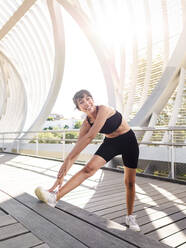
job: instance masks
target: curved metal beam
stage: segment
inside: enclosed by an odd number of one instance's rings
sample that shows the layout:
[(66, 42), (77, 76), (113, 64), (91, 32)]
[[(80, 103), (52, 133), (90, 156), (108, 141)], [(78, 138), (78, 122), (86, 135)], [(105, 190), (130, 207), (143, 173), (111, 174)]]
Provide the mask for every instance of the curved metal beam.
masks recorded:
[(151, 116), (153, 112), (157, 114), (158, 115), (165, 105), (177, 86), (179, 81), (179, 76), (181, 67), (186, 68), (186, 22), (183, 29), (183, 30), (178, 41), (175, 49), (165, 69), (159, 82), (156, 87), (141, 108), (134, 118), (130, 121), (130, 125), (133, 126), (147, 126), (149, 122)]
[[(47, 98), (38, 116), (28, 131), (40, 130), (42, 126), (49, 114), (55, 102), (61, 86), (64, 68), (65, 56), (65, 48), (64, 31), (62, 18), (58, 3), (56, 1), (48, 0), (47, 3), (48, 5), (48, 9), (50, 14), (53, 27), (53, 31), (55, 47), (55, 55), (54, 68), (53, 77)], [(23, 136), (24, 137), (27, 135)]]
[(23, 3), (15, 12), (6, 23), (2, 28), (0, 31), (0, 40), (12, 29), (21, 18), (28, 10), (37, 0), (25, 0)]
[(64, 8), (73, 18), (78, 24), (88, 39), (94, 50), (102, 69), (104, 76), (107, 88), (108, 97), (109, 105), (115, 108), (116, 108), (116, 99), (114, 91), (114, 87), (118, 85), (119, 79), (114, 65), (113, 64), (109, 64), (110, 55), (109, 51), (105, 48), (105, 46), (101, 41), (96, 31), (91, 24), (90, 20), (87, 16), (82, 10), (73, 8), (73, 6), (68, 2), (70, 1), (57, 0)]
[[(0, 51), (0, 56), (1, 56), (9, 63), (11, 67), (14, 72), (14, 73), (18, 79), (18, 80), (20, 83), (22, 90), (23, 100), (23, 104), (22, 106), (24, 107), (23, 112), (19, 107), (20, 112), (22, 115), (22, 119), (19, 126), (17, 126), (18, 122), (17, 121), (13, 122), (12, 121), (12, 113), (8, 113), (10, 114), (6, 116), (10, 117), (9, 118), (8, 122), (11, 123), (12, 131), (18, 131), (23, 129), (26, 118), (27, 112), (27, 103), (26, 90), (24, 84), (20, 75), (13, 64), (7, 56)], [(13, 112), (17, 117), (19, 113), (16, 113), (14, 107), (15, 107), (15, 103), (13, 103), (13, 106), (14, 112)], [(20, 105), (20, 97), (17, 97), (17, 100), (18, 104), (16, 105)], [(16, 93), (15, 90), (14, 91), (13, 89), (14, 93)], [(8, 130), (3, 130), (6, 131), (10, 131)], [(20, 121), (20, 118), (19, 119)], [(5, 126), (6, 128), (6, 125)]]

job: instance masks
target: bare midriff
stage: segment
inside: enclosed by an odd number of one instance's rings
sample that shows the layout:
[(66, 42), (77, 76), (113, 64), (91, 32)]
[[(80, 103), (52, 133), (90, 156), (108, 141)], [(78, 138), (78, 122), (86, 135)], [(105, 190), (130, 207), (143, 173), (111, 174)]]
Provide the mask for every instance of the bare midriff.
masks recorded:
[(108, 138), (113, 138), (128, 132), (130, 129), (130, 127), (127, 122), (123, 119), (122, 118), (122, 123), (120, 125), (115, 131), (110, 134), (106, 134), (104, 135)]

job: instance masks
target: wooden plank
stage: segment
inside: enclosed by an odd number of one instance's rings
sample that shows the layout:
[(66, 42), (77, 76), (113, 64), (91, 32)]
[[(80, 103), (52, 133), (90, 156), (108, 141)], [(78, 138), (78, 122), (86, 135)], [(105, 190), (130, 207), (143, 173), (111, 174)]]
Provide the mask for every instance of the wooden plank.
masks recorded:
[[(113, 189), (114, 191), (116, 187), (118, 190), (118, 192), (124, 192), (125, 188), (123, 184), (118, 184), (117, 182), (117, 184), (113, 186), (114, 185), (109, 185), (106, 187), (101, 186), (98, 184), (97, 188), (93, 191), (95, 192), (94, 196), (94, 199), (97, 199), (97, 196), (101, 196), (102, 197), (104, 195), (103, 192), (106, 191), (109, 193), (109, 191), (111, 196), (114, 193), (110, 191)], [(86, 197), (86, 199), (89, 194), (90, 190), (87, 189), (86, 192), (84, 189), (83, 191), (83, 186), (80, 186), (69, 194), (64, 197), (65, 201), (67, 199), (73, 199), (74, 197), (74, 196), (78, 198), (82, 195)], [(139, 196), (142, 194), (140, 192), (141, 190), (144, 196), (142, 197), (154, 196), (156, 196), (155, 195), (159, 197), (160, 193), (155, 190), (154, 188), (149, 191), (149, 190), (144, 193), (138, 186), (139, 189), (136, 189), (136, 195)], [(171, 193), (171, 194), (176, 190), (176, 194), (177, 193), (177, 189), (176, 188), (175, 190), (175, 185), (169, 185), (169, 188), (168, 188)], [(186, 188), (181, 189), (179, 187), (179, 190), (184, 191), (182, 190)], [(81, 188), (81, 190), (77, 190)], [(161, 187), (161, 185), (158, 186)], [(107, 193), (106, 195), (108, 195)]]
[[(80, 199), (74, 200), (70, 200), (71, 204), (75, 204), (77, 201), (80, 202), (79, 205), (81, 207), (85, 203), (87, 202), (86, 206), (87, 210), (90, 206), (92, 209), (92, 207), (96, 205), (96, 206), (99, 205), (104, 205), (111, 201), (111, 200), (114, 201), (114, 202), (119, 200), (120, 201), (121, 199), (125, 199), (125, 197), (124, 192), (121, 192), (117, 193), (113, 195), (109, 195), (97, 198), (95, 197), (97, 196), (93, 195), (89, 197), (81, 198), (80, 196), (81, 200), (81, 201), (78, 200)], [(87, 201), (88, 198), (88, 203)]]
[(89, 204), (87, 203), (85, 207), (84, 205), (84, 209), (85, 209), (91, 212), (94, 212), (98, 210), (104, 209), (110, 207), (119, 205), (124, 204), (125, 204), (125, 199), (124, 195), (123, 197), (121, 196), (119, 196), (117, 197), (112, 200), (109, 199), (102, 201)]
[(0, 209), (0, 216), (3, 216), (7, 215), (5, 212)]
[[(156, 207), (161, 204), (159, 204), (162, 199), (157, 200), (157, 204), (153, 206), (150, 205), (146, 207), (144, 206), (143, 201), (141, 204), (141, 200), (143, 199), (144, 201), (144, 198), (141, 199), (139, 200), (136, 199), (135, 204), (134, 212), (138, 212), (136, 213), (140, 216), (144, 216), (146, 215), (146, 211), (149, 207), (149, 211), (151, 208), (153, 213), (154, 212), (157, 211), (152, 209)], [(113, 212), (122, 211), (121, 214), (126, 209), (126, 205), (125, 204), (121, 204), (121, 205), (112, 206), (110, 207), (106, 206), (106, 207), (107, 208), (95, 211), (94, 211), (96, 214), (104, 217), (108, 218), (110, 217), (105, 215)], [(164, 203), (164, 208), (166, 208), (165, 205), (166, 207), (168, 203), (167, 203), (168, 201), (167, 201)], [(170, 206), (172, 206), (173, 203), (169, 201)], [(153, 199), (149, 204), (154, 201), (156, 199)], [(183, 197), (185, 194), (185, 193), (181, 193)], [(158, 208), (159, 210), (161, 206), (159, 206)], [(176, 199), (177, 199), (177, 197), (173, 198)], [(179, 196), (181, 196), (180, 193)], [(164, 197), (163, 199), (165, 199)], [(120, 217), (120, 214), (119, 215)]]
[(142, 196), (141, 198), (140, 194), (136, 193), (136, 197), (140, 199), (138, 200), (145, 199), (144, 203), (147, 203), (153, 200), (158, 200), (162, 199), (167, 200), (172, 199), (170, 200), (174, 199), (178, 199), (177, 198), (181, 193), (182, 195), (186, 194), (186, 189), (184, 192), (182, 189), (178, 188), (174, 191), (174, 194), (171, 193), (173, 192), (168, 192), (165, 194), (161, 194), (157, 192), (156, 191), (151, 193), (152, 194), (149, 194), (144, 197)]
[(5, 239), (16, 236), (17, 235), (22, 234), (30, 232), (29, 231), (19, 223), (14, 224), (10, 225), (0, 228), (0, 241), (4, 239)]
[(180, 248), (186, 248), (186, 241), (185, 243), (177, 247)]
[(145, 234), (147, 234), (153, 231), (154, 230), (167, 225), (173, 223), (182, 219), (185, 218), (186, 211), (182, 211), (184, 212), (179, 212), (165, 217), (149, 223), (143, 226), (141, 226), (142, 232)]
[[(57, 174), (58, 169), (57, 167), (60, 167), (61, 162), (52, 160), (48, 160), (43, 158), (37, 158), (21, 155), (6, 154), (5, 156), (9, 157), (7, 158), (9, 159), (5, 158), (5, 161), (7, 161), (11, 159), (11, 161), (18, 163), (16, 164), (24, 163), (26, 166), (30, 164), (38, 165), (38, 164), (45, 169), (49, 170), (51, 166), (47, 166), (51, 164), (52, 164), (52, 167), (56, 167), (56, 170), (54, 170)], [(141, 183), (141, 182), (145, 184), (150, 181), (151, 183), (160, 185), (161, 183), (172, 184), (169, 182), (165, 182), (161, 180), (159, 180), (155, 178), (151, 178), (137, 177), (136, 180), (137, 183)], [(102, 171), (108, 175), (109, 173), (109, 177), (112, 177), (113, 174), (114, 178), (118, 177), (120, 175), (121, 175), (120, 177), (123, 177), (123, 173), (118, 173), (106, 170)], [(83, 167), (84, 166), (80, 165), (75, 164), (75, 165), (72, 169), (72, 171), (76, 171), (75, 172)], [(77, 167), (78, 169), (75, 168)], [(73, 172), (72, 174), (74, 174)]]
[[(125, 242), (125, 245), (122, 241), (122, 245), (119, 244), (118, 240), (125, 240), (126, 238), (129, 239), (128, 242), (135, 243), (139, 247), (140, 242), (141, 244), (140, 248), (141, 247), (150, 247), (154, 248), (158, 246), (161, 247), (165, 247), (153, 240), (145, 238), (144, 236), (130, 230), (127, 230), (126, 233), (122, 232), (126, 229), (125, 228), (117, 224), (104, 219), (104, 235), (109, 233), (112, 234), (112, 242), (110, 239), (108, 240), (108, 235), (106, 236), (107, 240), (103, 240), (101, 235), (101, 237), (102, 243), (97, 245), (97, 240), (100, 236), (101, 232), (102, 234), (103, 229), (99, 227), (99, 231), (96, 235), (96, 242), (95, 239), (95, 235), (93, 235), (93, 229), (91, 229), (90, 234), (91, 235), (88, 240), (89, 241), (85, 241), (90, 243), (91, 239), (90, 237), (94, 238), (94, 242), (92, 246), (88, 244), (88, 247), (134, 247)], [(24, 200), (24, 204), (28, 206), (38, 212), (39, 210), (41, 215), (45, 214), (47, 218), (50, 218), (51, 221), (56, 223), (59, 227), (61, 225), (63, 229), (65, 224), (68, 232), (72, 233), (72, 228), (73, 226), (75, 229), (75, 233), (73, 233), (73, 235), (77, 234), (77, 228), (78, 227), (74, 226), (74, 221), (69, 220), (69, 214), (71, 214), (72, 210), (72, 208), (68, 214), (68, 218), (66, 221), (65, 218), (64, 211), (62, 217), (61, 215), (62, 211), (53, 208), (49, 215), (48, 209), (49, 210), (51, 210), (50, 206), (49, 208), (46, 204), (38, 204), (38, 202), (35, 198), (28, 196), (30, 195), (25, 194), (24, 196), (20, 196), (16, 198), (20, 201)], [(96, 223), (96, 229), (100, 222), (100, 218), (96, 216)], [(87, 238), (87, 227), (86, 225), (85, 231), (82, 233), (85, 233)], [(81, 225), (81, 230), (85, 224), (84, 219), (83, 221), (83, 225)], [(58, 211), (57, 218), (56, 220), (56, 216), (55, 211), (57, 210)], [(115, 242), (116, 237), (116, 232), (118, 237), (121, 239), (117, 238), (117, 242)], [(54, 214), (55, 220), (51, 219), (53, 215)], [(76, 207), (76, 211), (78, 209), (78, 214), (80, 209)], [(70, 223), (72, 223), (72, 227), (69, 224)], [(27, 199), (24, 198), (27, 196)], [(87, 219), (85, 221), (88, 222)], [(35, 199), (35, 204), (34, 202)]]
[[(121, 175), (119, 173), (112, 172), (112, 174), (111, 175), (115, 176), (115, 175)], [(162, 183), (162, 181), (157, 182), (159, 183), (159, 186), (162, 186), (163, 185), (163, 183), (165, 183), (165, 182)], [(155, 183), (156, 181), (155, 180), (151, 180), (151, 183), (152, 183), (152, 181), (153, 181), (153, 184), (157, 184)], [(143, 182), (145, 179), (143, 178), (143, 180), (141, 182)], [(108, 172), (108, 171), (105, 171), (105, 172)], [(41, 159), (40, 161), (42, 161)], [(107, 176), (106, 176), (107, 179)], [(140, 181), (138, 180), (138, 181)], [(165, 184), (165, 185), (167, 185)], [(76, 205), (78, 205), (76, 204)], [(38, 162), (37, 163), (38, 163)], [(167, 182), (166, 182), (167, 183)], [(102, 183), (101, 183), (102, 184)], [(169, 183), (170, 184), (170, 183)], [(100, 187), (99, 187), (100, 188)], [(148, 188), (147, 188), (148, 189)], [(153, 189), (154, 190), (154, 189)], [(82, 207), (83, 207), (83, 206)]]
[(44, 243), (35, 236), (31, 233), (26, 233), (28, 234), (25, 234), (9, 239), (2, 241), (1, 240), (0, 247), (3, 248), (29, 248), (37, 245), (42, 243)]
[[(178, 198), (179, 196), (182, 200), (181, 196), (184, 196), (185, 194), (186, 193), (181, 193), (176, 195), (178, 196), (170, 196), (168, 201), (165, 197), (148, 203), (148, 204), (140, 203), (139, 201), (135, 201), (134, 212), (135, 213), (140, 215), (140, 211), (144, 211), (145, 213), (146, 209), (154, 208), (158, 208), (157, 209), (161, 208), (161, 206), (165, 206), (169, 207), (170, 205), (172, 206), (173, 204), (171, 200), (174, 200), (176, 204), (179, 200)], [(123, 210), (118, 213), (119, 217), (112, 219), (115, 221), (119, 223), (123, 223), (123, 216), (122, 212), (126, 209), (124, 207)], [(151, 204), (153, 205), (150, 205)], [(96, 213), (97, 215), (97, 212)], [(144, 214), (143, 215), (144, 217)]]
[[(160, 205), (159, 208), (162, 206), (167, 204), (169, 208), (171, 203), (170, 200), (174, 198), (169, 198), (169, 200), (165, 198), (167, 194), (160, 193), (157, 189), (160, 188), (165, 189), (170, 193), (175, 194), (175, 198), (178, 196), (177, 192), (183, 192), (185, 186), (161, 181), (154, 179), (140, 178), (136, 177), (137, 189), (137, 196), (139, 203), (135, 201), (135, 211), (138, 215), (142, 210), (144, 208), (158, 208), (158, 204)], [(104, 171), (106, 174), (103, 175), (103, 181), (99, 181), (101, 173), (96, 175), (86, 182), (82, 187), (78, 187), (77, 191), (75, 190), (67, 195), (67, 199), (69, 195), (69, 202), (71, 196), (81, 198), (82, 195), (87, 196), (83, 193), (89, 194), (89, 192), (94, 190), (95, 194), (93, 195), (92, 200), (97, 198), (97, 196), (101, 196), (101, 194), (107, 195), (106, 190), (109, 193), (107, 189), (111, 189), (115, 190), (115, 187), (120, 184), (120, 179), (122, 179), (123, 175), (119, 177), (117, 176), (121, 174), (113, 172), (108, 175), (107, 172), (109, 171)], [(26, 157), (23, 161), (25, 164), (25, 168), (27, 165), (27, 160), (29, 159), (31, 164), (38, 165), (42, 160), (43, 165), (38, 167), (43, 167), (45, 170), (45, 165), (44, 161), (48, 162), (44, 159), (34, 159), (34, 163), (32, 158)], [(47, 165), (46, 171), (46, 175), (55, 175), (57, 172), (57, 165), (54, 170), (50, 170), (50, 166)], [(122, 206), (122, 210), (121, 208), (123, 223), (124, 221), (123, 217), (126, 211), (125, 210), (127, 205), (123, 203), (119, 206)], [(110, 202), (114, 203), (110, 207), (111, 213), (115, 203), (109, 200), (108, 203), (105, 203), (104, 209), (107, 210), (110, 208), (106, 205)], [(67, 178), (70, 178), (76, 171), (77, 169), (75, 165)], [(116, 182), (112, 183), (112, 177), (116, 178)], [(155, 202), (151, 201), (148, 195), (152, 197)], [(37, 165), (35, 169), (33, 166), (33, 172), (37, 169)], [(154, 184), (158, 186), (158, 188), (154, 188)], [(145, 215), (143, 210), (143, 214), (141, 213), (141, 217)], [(20, 162), (18, 156), (17, 164)], [(121, 183), (119, 187), (124, 187)], [(161, 200), (158, 199), (161, 195)], [(125, 203), (125, 198), (123, 198), (123, 199)], [(76, 203), (78, 206), (78, 201)], [(118, 205), (115, 206), (118, 207)], [(20, 158), (21, 160), (21, 155)]]
[(22, 224), (29, 230), (39, 238), (45, 242), (52, 248), (61, 247), (61, 240), (63, 240), (63, 246), (66, 247), (72, 248), (76, 247), (78, 248), (82, 248), (87, 247), (81, 243), (81, 242), (74, 238), (69, 234), (60, 229), (54, 224), (39, 215), (19, 202), (14, 199), (11, 198), (3, 192), (1, 190), (1, 195), (7, 200), (0, 203), (0, 207), (8, 212), (13, 216)]
[[(137, 213), (138, 218), (142, 217), (148, 214), (149, 215), (155, 213), (157, 211), (164, 211), (165, 213), (166, 209), (167, 209), (173, 206), (179, 209), (180, 209), (180, 206), (182, 206), (182, 203), (178, 202), (180, 201), (178, 200), (174, 201), (170, 201), (160, 205), (161, 206), (154, 206), (142, 209), (139, 211)], [(183, 200), (181, 201), (186, 201), (186, 197), (185, 197), (181, 199)]]
[(87, 201), (88, 198), (89, 200), (89, 204), (91, 201), (98, 202), (102, 199), (101, 198), (107, 199), (105, 198), (110, 198), (112, 196), (119, 194), (125, 194), (124, 190), (121, 190), (119, 187), (118, 189), (108, 190), (99, 192), (99, 191), (94, 190), (90, 190), (87, 192), (82, 191), (82, 192), (79, 193), (74, 195), (68, 194), (66, 195), (69, 197), (66, 197), (62, 198), (66, 201), (68, 201), (68, 200), (75, 203), (81, 198), (81, 201)]
[[(185, 196), (185, 192), (181, 192), (179, 191), (175, 193), (177, 195), (170, 195), (172, 196), (167, 195), (167, 197), (163, 196), (161, 196), (157, 198), (153, 197), (151, 201), (145, 200), (147, 199), (142, 199), (141, 202), (141, 204), (138, 204), (135, 208), (136, 211), (140, 210), (141, 208), (150, 207), (148, 206), (153, 207), (154, 205), (154, 207), (169, 203), (171, 201), (175, 201), (175, 202), (180, 199), (177, 197), (180, 197), (182, 199), (183, 196)], [(141, 205), (142, 204), (144, 205)]]
[(51, 248), (46, 244), (41, 244), (43, 245), (36, 246), (33, 248)]
[[(143, 199), (136, 199), (135, 204), (135, 210), (140, 209), (143, 207), (148, 206), (150, 203), (152, 206), (154, 205), (160, 204), (166, 202), (170, 200), (178, 198), (176, 196), (168, 195), (166, 196), (170, 198), (169, 199), (165, 198), (165, 196), (158, 194), (157, 197), (149, 198), (148, 196), (144, 197), (141, 198)], [(109, 200), (105, 200), (103, 205), (101, 201), (98, 203), (96, 203), (86, 204), (85, 210), (86, 209), (89, 211), (94, 211), (94, 212), (99, 210), (107, 208), (111, 206), (111, 207), (125, 203), (125, 196), (121, 197), (118, 197), (117, 199), (117, 203), (116, 201), (113, 202)], [(180, 192), (179, 188), (176, 193), (177, 194), (181, 193)], [(182, 192), (181, 192), (182, 194), (184, 193)], [(141, 205), (142, 203), (143, 205), (143, 206)], [(139, 206), (138, 208), (136, 207)], [(119, 198), (119, 201), (118, 199)]]
[[(119, 198), (116, 196), (120, 196), (119, 197), (123, 194), (122, 198), (125, 194), (124, 185), (123, 185), (121, 186), (115, 190), (115, 188), (111, 190), (105, 189), (108, 194), (103, 194), (104, 191), (100, 191), (99, 187), (96, 189), (94, 195), (89, 197), (90, 199), (88, 202), (87, 206), (86, 204), (87, 210), (90, 205), (92, 208), (92, 202), (94, 206), (97, 203), (102, 202), (102, 201), (107, 199), (109, 200), (114, 197)], [(152, 193), (150, 195), (146, 194), (147, 195), (142, 195), (138, 194), (138, 191), (136, 191), (136, 197), (137, 199), (139, 195), (140, 198), (145, 198), (149, 197), (149, 201), (150, 201), (152, 196), (156, 195), (158, 198), (160, 194), (153, 189)], [(73, 196), (69, 195), (69, 197), (64, 197), (64, 200), (69, 199), (72, 204), (74, 203), (75, 204), (77, 200), (79, 201), (80, 196), (81, 198), (81, 193), (79, 196), (79, 194), (74, 198)], [(88, 191), (85, 195), (83, 191), (82, 195), (84, 196), (81, 199), (82, 205), (84, 201), (84, 198), (86, 202), (89, 195), (89, 193)], [(172, 186), (174, 190), (175, 186)], [(106, 203), (105, 201), (104, 205)], [(171, 193), (172, 195), (172, 192)]]
[(163, 242), (165, 244), (166, 244), (172, 247), (176, 247), (185, 243), (186, 239), (186, 229), (184, 229), (184, 230), (177, 233), (166, 238), (160, 241)]
[(97, 214), (95, 215), (101, 216), (105, 218), (106, 218), (105, 215), (108, 214), (119, 211), (124, 211), (124, 210), (126, 206), (126, 203), (125, 205), (123, 204), (119, 204), (119, 205), (107, 207), (104, 209), (99, 210), (95, 211), (92, 211)]
[[(111, 195), (116, 193), (123, 192), (123, 193), (125, 192), (124, 187), (122, 187), (118, 185), (117, 184), (114, 188), (112, 187), (102, 188), (91, 190), (86, 190), (86, 191), (82, 189), (80, 190), (76, 190), (76, 191), (74, 190), (68, 194), (64, 197), (65, 201), (67, 199), (74, 200), (82, 196), (85, 197), (89, 196), (90, 194), (90, 193), (94, 192), (95, 197), (99, 199), (99, 197)], [(78, 188), (80, 187), (76, 188), (76, 189), (80, 189)]]
[(0, 227), (1, 227), (12, 224), (17, 223), (17, 220), (16, 220), (12, 217), (9, 215), (4, 215), (6, 216), (2, 215), (4, 216), (0, 216)]
[[(114, 235), (98, 228), (90, 223), (88, 223), (82, 219), (76, 217), (57, 208), (52, 208), (45, 204), (41, 203), (35, 198), (27, 194), (23, 194), (15, 198), (19, 201), (30, 208), (31, 208), (40, 215), (47, 219), (51, 222), (56, 224), (60, 228), (82, 242), (87, 246), (91, 248), (116, 248), (114, 247), (122, 248), (124, 247), (129, 248), (137, 247), (136, 246), (127, 242), (123, 239), (118, 238)], [(125, 230), (122, 226), (121, 228)]]
[[(125, 206), (126, 200), (126, 199), (125, 195), (118, 196), (117, 197), (113, 199), (113, 197), (109, 199), (102, 201), (97, 202), (87, 203), (85, 207), (84, 208), (89, 211), (94, 212), (100, 211), (106, 209), (110, 207), (120, 206), (123, 205), (124, 207), (123, 209), (122, 207), (122, 212), (125, 208), (126, 210), (126, 204)], [(145, 203), (141, 202), (141, 199), (135, 201), (135, 210), (137, 206)], [(145, 201), (145, 198), (146, 198), (148, 202), (149, 200), (147, 197), (143, 197), (144, 200), (142, 201)], [(119, 216), (121, 216), (120, 213)], [(141, 205), (140, 208), (141, 210)]]
[[(113, 173), (111, 175), (115, 176), (114, 177), (115, 179), (117, 174), (117, 179), (119, 174), (120, 176), (120, 173), (111, 172)], [(39, 160), (39, 163), (42, 163), (40, 162), (44, 160), (45, 159), (39, 159), (35, 160), (36, 161), (37, 161), (36, 165), (37, 163), (38, 165), (38, 160)], [(142, 179), (141, 183), (142, 181), (144, 185), (144, 181), (147, 181), (143, 178), (141, 178), (139, 179), (138, 180), (138, 184), (140, 180), (141, 179)], [(151, 182), (153, 181), (154, 184), (156, 184), (156, 181), (152, 179)], [(105, 178), (103, 179), (106, 180), (107, 180), (108, 175), (104, 177), (107, 177)], [(159, 183), (159, 185), (163, 182), (161, 181), (157, 182)], [(29, 158), (31, 161), (33, 161), (31, 160), (35, 158), (31, 158), (32, 159)], [(17, 166), (19, 161), (19, 159), (17, 162)], [(27, 166), (28, 162), (25, 167), (26, 170), (26, 166), (29, 167)], [(109, 171), (104, 171), (107, 172), (107, 175)], [(56, 172), (57, 174), (57, 169)], [(28, 160), (28, 156), (27, 159)], [(48, 168), (47, 169), (48, 171)], [(122, 176), (123, 178), (123, 175)]]
[[(127, 204), (123, 203), (115, 206), (106, 206), (104, 209), (92, 211), (94, 212), (98, 215), (105, 217), (103, 218), (113, 218), (115, 217), (112, 217), (112, 213), (119, 213), (117, 214), (116, 214), (115, 218), (121, 216), (126, 209), (126, 205)], [(145, 212), (145, 214), (142, 215), (146, 215), (146, 210), (146, 209), (151, 208), (151, 209), (156, 206), (152, 206), (150, 205), (147, 207), (146, 208), (143, 203), (142, 203), (138, 200), (135, 201), (134, 212), (137, 212), (138, 215), (143, 209), (143, 212)], [(153, 213), (155, 211), (154, 209)], [(145, 208), (145, 211), (144, 209)], [(111, 217), (110, 216), (111, 214)]]
[(176, 222), (164, 227), (160, 228), (157, 230), (146, 235), (148, 236), (155, 239), (160, 240), (169, 236), (184, 229), (186, 226), (186, 219), (182, 219), (182, 220)]
[[(105, 185), (104, 185), (98, 182), (96, 182), (94, 186), (95, 187), (85, 187), (85, 184), (83, 187), (83, 184), (82, 184), (71, 192), (70, 194), (73, 196), (74, 194), (74, 196), (79, 193), (87, 194), (92, 190), (96, 192), (105, 192), (109, 191), (113, 189), (121, 189), (121, 187), (124, 191), (125, 189), (123, 183), (122, 184), (120, 183), (114, 182), (116, 183), (112, 183)], [(88, 178), (86, 181), (87, 182), (89, 182)]]
[[(45, 161), (45, 165), (48, 161), (44, 159), (39, 159), (31, 158), (27, 156), (26, 155), (24, 159), (24, 156), (20, 156), (18, 157), (17, 155), (17, 159), (15, 156), (15, 160), (17, 161), (17, 164), (21, 162), (22, 159), (25, 164), (25, 160), (27, 162), (26, 167), (28, 163), (29, 164), (27, 161), (28, 159), (31, 164), (41, 164), (42, 161)], [(107, 172), (108, 175), (108, 172), (110, 173), (110, 174), (109, 177), (114, 176), (115, 179), (117, 174), (117, 178), (119, 174), (123, 176), (122, 174), (113, 172), (105, 171), (103, 172)], [(143, 178), (139, 177), (138, 179), (137, 177), (137, 183), (142, 182), (146, 182), (148, 181), (149, 183), (149, 179)], [(159, 185), (164, 181), (158, 181), (155, 179), (150, 179), (151, 183), (156, 184), (156, 180)], [(56, 167), (59, 163), (59, 162), (55, 162), (54, 164), (56, 163)], [(50, 163), (52, 163), (55, 161), (50, 160)], [(75, 165), (73, 170), (75, 170), (75, 167), (78, 165)], [(172, 184), (167, 182), (166, 182), (168, 184)], [(79, 168), (82, 168), (80, 165)], [(106, 177), (107, 178), (109, 176)], [(57, 170), (56, 171), (57, 173)]]
[(74, 206), (66, 202), (62, 202), (60, 201), (59, 205), (58, 203), (58, 208), (59, 208), (63, 211), (70, 213), (79, 218), (84, 220), (89, 223), (91, 223), (101, 229), (114, 234), (114, 235), (131, 243), (134, 243), (137, 247), (144, 248), (149, 248), (149, 247), (153, 248), (162, 247), (162, 244), (153, 239), (148, 239), (140, 233), (134, 232), (129, 229), (125, 229), (125, 232), (123, 228), (123, 226), (121, 226), (114, 222), (106, 219), (105, 218), (101, 218), (93, 213), (84, 210)]
[(167, 216), (171, 216), (172, 214), (180, 212), (186, 210), (186, 206), (182, 206), (182, 208), (180, 205), (180, 209), (179, 209), (174, 206), (169, 208), (164, 211), (156, 211), (155, 213), (148, 215), (141, 217), (143, 218), (138, 218), (138, 222), (140, 225), (144, 225), (150, 222), (155, 221), (162, 218)]
[[(123, 205), (124, 201), (122, 204), (118, 204), (114, 206), (113, 207), (113, 203), (112, 206), (110, 206), (106, 205), (106, 208), (98, 210), (94, 210), (94, 212), (97, 212), (95, 213), (101, 216), (105, 216), (107, 219), (107, 216), (106, 215), (111, 213), (112, 215), (112, 212), (123, 211), (126, 209), (126, 205), (124, 203)], [(140, 200), (147, 198), (146, 196), (145, 198), (145, 196), (140, 199), (139, 200), (137, 194), (136, 196), (135, 207), (141, 204), (144, 204), (140, 202), (142, 201)], [(127, 197), (123, 196), (123, 200), (127, 199), (125, 198)], [(143, 208), (142, 205), (141, 208)]]

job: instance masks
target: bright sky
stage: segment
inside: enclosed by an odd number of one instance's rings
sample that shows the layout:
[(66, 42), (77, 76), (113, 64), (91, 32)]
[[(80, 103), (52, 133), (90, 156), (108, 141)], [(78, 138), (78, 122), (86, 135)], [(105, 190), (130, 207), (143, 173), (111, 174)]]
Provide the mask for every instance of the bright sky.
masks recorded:
[(66, 51), (65, 66), (64, 74), (61, 88), (54, 107), (50, 113), (56, 113), (64, 115), (65, 118), (77, 117), (78, 119), (82, 114), (80, 111), (76, 110), (72, 100), (74, 94), (81, 89), (87, 89), (92, 94), (96, 104), (107, 104), (107, 93), (102, 72), (96, 56), (92, 48), (87, 39), (79, 27), (67, 13), (63, 11), (64, 22), (65, 26)]

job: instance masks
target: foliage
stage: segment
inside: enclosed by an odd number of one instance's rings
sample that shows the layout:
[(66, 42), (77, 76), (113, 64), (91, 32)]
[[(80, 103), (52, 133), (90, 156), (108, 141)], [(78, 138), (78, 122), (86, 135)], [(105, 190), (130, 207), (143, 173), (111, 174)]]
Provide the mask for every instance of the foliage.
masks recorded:
[(49, 117), (48, 116), (47, 121), (54, 121), (54, 117)]
[(103, 134), (99, 133), (98, 133), (95, 138), (97, 140), (102, 140), (103, 138)]
[[(77, 139), (79, 134), (76, 132), (67, 132), (65, 135), (65, 139)], [(74, 143), (74, 141), (66, 141), (65, 143), (67, 144)]]
[[(38, 143), (47, 143), (52, 144), (61, 143), (61, 135), (60, 133), (39, 133), (38, 136)], [(29, 142), (32, 143), (36, 143), (36, 137), (35, 137)], [(58, 140), (59, 138), (60, 140)]]
[(77, 121), (74, 125), (74, 129), (80, 129), (81, 125), (82, 125), (82, 121)]
[(64, 129), (69, 129), (69, 126), (66, 124), (65, 123)]
[[(52, 143), (58, 144), (62, 143), (63, 134), (61, 133), (56, 132), (52, 132), (52, 130), (59, 130), (63, 131), (58, 127), (53, 127), (49, 126), (48, 128), (44, 128), (43, 130), (51, 130), (51, 132), (45, 133), (39, 133), (38, 136), (38, 142), (41, 143), (49, 143), (54, 144)], [(65, 133), (65, 139), (73, 139), (77, 140), (79, 135), (79, 133), (74, 131), (70, 131)], [(74, 129), (80, 129), (81, 125), (82, 125), (82, 121), (76, 121), (76, 122), (74, 125)], [(101, 140), (103, 139), (103, 135), (99, 133), (98, 133), (95, 138), (97, 140)], [(32, 143), (36, 143), (37, 136), (36, 138), (36, 136), (29, 142)], [(64, 143), (68, 144), (73, 143), (76, 141), (67, 141)], [(69, 126), (66, 124), (64, 127), (64, 129), (69, 129)]]

